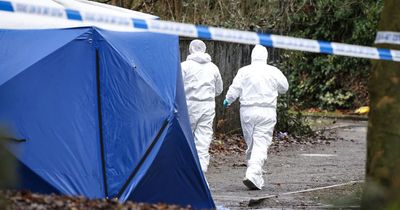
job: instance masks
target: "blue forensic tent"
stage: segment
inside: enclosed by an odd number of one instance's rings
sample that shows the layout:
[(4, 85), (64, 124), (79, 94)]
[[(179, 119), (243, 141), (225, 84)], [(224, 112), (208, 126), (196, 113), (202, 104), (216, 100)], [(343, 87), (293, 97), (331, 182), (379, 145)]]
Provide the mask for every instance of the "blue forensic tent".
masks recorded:
[(146, 32), (116, 31), (91, 26), (83, 27), (38, 29), (0, 29), (0, 123), (8, 127), (14, 140), (8, 143), (9, 150), (17, 157), (20, 164), (20, 187), (37, 192), (47, 193), (54, 192), (69, 195), (82, 195), (92, 198), (117, 198), (121, 201), (130, 200), (139, 202), (190, 205), (196, 208), (215, 208), (213, 200), (200, 167), (190, 128), (180, 68), (179, 41), (177, 36), (159, 34)]

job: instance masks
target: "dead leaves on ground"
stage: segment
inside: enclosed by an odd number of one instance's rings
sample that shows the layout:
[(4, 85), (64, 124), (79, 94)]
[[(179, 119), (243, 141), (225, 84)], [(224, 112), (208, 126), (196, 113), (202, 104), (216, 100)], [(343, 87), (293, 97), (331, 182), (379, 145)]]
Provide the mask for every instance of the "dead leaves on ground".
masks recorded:
[(34, 193), (27, 191), (12, 191), (9, 190), (5, 191), (0, 191), (0, 197), (2, 197), (4, 202), (0, 202), (0, 209), (21, 210), (107, 210), (111, 209), (122, 210), (153, 210), (157, 209), (166, 210), (182, 210), (191, 209), (189, 206), (184, 208), (176, 205), (158, 204), (153, 204), (135, 203), (128, 201), (124, 203), (120, 203), (116, 200), (96, 199), (90, 199), (80, 196), (75, 197), (56, 195), (55, 194), (45, 195)]

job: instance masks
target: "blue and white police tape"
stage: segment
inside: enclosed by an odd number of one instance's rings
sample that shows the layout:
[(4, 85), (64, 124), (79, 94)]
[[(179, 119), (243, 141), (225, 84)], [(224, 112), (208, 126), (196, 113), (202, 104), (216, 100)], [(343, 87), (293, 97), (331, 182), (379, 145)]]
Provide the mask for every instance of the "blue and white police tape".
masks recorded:
[(378, 31), (377, 34), (375, 41), (376, 44), (393, 44), (400, 45), (400, 32), (384, 31)]
[(43, 16), (51, 18), (59, 18), (66, 19), (70, 21), (78, 21), (90, 24), (94, 26), (112, 25), (143, 30), (151, 32), (169, 34), (188, 37), (245, 44), (259, 44), (270, 47), (309, 52), (329, 54), (372, 59), (394, 61), (400, 62), (400, 51), (396, 50), (370, 47), (355, 45), (298, 38), (271, 34), (264, 34), (252, 32), (213, 27), (202, 26), (166, 21), (147, 19), (135, 19), (119, 16), (68, 9), (49, 7), (41, 5), (29, 4), (17, 2), (4, 1), (0, 0), (0, 11)]
[(196, 38), (247, 44), (260, 44), (269, 47), (303, 51), (308, 52), (320, 53), (372, 59), (395, 61), (400, 61), (400, 51), (394, 50), (370, 47), (339, 43), (314, 40), (269, 34), (263, 34), (252, 32), (227, 29), (221, 28), (201, 26), (156, 20), (133, 20), (134, 27), (144, 29), (153, 32), (163, 33), (176, 35)]

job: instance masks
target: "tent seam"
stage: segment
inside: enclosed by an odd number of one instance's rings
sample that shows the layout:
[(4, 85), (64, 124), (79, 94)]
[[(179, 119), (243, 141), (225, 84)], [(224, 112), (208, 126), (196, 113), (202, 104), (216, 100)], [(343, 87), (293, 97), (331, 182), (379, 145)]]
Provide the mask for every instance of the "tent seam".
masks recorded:
[[(123, 61), (124, 63), (133, 68), (133, 66), (126, 60), (129, 60), (129, 58), (128, 58), (123, 54), (111, 43), (104, 38), (100, 32), (99, 32), (96, 27), (96, 32), (101, 36), (106, 43), (112, 47), (112, 49), (116, 51), (118, 55), (125, 59), (123, 59)], [(138, 76), (142, 79), (149, 88), (155, 92), (157, 96), (161, 98), (161, 99), (165, 105), (170, 106), (167, 101), (165, 101), (163, 97), (162, 97), (160, 92), (154, 88), (149, 84), (150, 82), (143, 77), (140, 73), (141, 72), (135, 71)], [(139, 59), (134, 59), (137, 60)]]
[[(13, 79), (22, 73), (26, 71), (32, 67), (37, 64), (44, 59), (52, 55), (58, 51), (62, 49), (74, 41), (79, 37), (86, 33), (92, 29), (92, 27), (83, 27), (89, 29), (75, 37), (71, 40), (67, 42), (58, 48), (42, 57), (38, 60), (34, 62), (15, 75), (3, 82), (0, 86), (2, 86), (9, 82), (9, 81)], [(61, 29), (59, 30), (63, 30), (65, 29)]]

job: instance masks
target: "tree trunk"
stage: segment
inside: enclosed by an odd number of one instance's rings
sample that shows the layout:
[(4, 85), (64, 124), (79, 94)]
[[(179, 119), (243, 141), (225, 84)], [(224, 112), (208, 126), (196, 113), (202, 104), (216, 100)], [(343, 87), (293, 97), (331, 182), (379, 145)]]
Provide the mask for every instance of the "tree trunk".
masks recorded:
[(111, 0), (111, 5), (113, 5), (117, 6), (117, 0)]
[(246, 16), (248, 12), (249, 7), (248, 6), (249, 3), (248, 0), (241, 0), (240, 3), (241, 14), (242, 16)]
[(174, 9), (175, 13), (176, 21), (181, 21), (182, 19), (182, 0), (174, 0)]
[[(368, 131), (368, 135), (366, 175), (366, 185), (363, 196), (362, 209), (400, 209), (400, 63), (387, 61), (373, 61), (369, 90), (371, 111), (369, 116)], [(379, 31), (395, 31), (400, 32), (400, 0), (385, 0), (384, 8), (381, 15), (381, 19), (379, 25)], [(379, 47), (395, 49), (400, 49), (400, 45), (393, 45), (386, 44), (376, 46)]]

